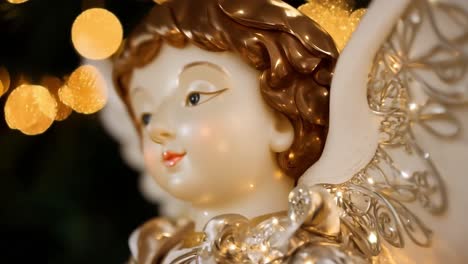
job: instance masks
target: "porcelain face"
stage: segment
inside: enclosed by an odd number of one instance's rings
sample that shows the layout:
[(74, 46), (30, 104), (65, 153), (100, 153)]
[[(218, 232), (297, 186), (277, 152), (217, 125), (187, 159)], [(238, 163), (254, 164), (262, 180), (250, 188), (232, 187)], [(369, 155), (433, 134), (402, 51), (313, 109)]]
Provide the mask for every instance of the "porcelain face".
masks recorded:
[(229, 52), (210, 52), (191, 46), (181, 49), (164, 44), (158, 56), (149, 64), (143, 68), (135, 70), (130, 86), (132, 106), (143, 127), (143, 149), (146, 167), (161, 187), (177, 198), (200, 205), (212, 205), (232, 201), (253, 191), (265, 181), (273, 179), (272, 174), (279, 172), (272, 149), (283, 152), (292, 144), (293, 132), (290, 122), (282, 136), (275, 132), (278, 117), (263, 101), (259, 87), (259, 72), (249, 66), (236, 55)]

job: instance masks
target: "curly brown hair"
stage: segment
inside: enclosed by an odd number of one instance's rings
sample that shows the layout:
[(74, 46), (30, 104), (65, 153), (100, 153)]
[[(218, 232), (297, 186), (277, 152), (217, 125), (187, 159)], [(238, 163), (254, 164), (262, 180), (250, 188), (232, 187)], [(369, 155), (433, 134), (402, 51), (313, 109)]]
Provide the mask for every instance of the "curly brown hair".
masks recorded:
[(317, 23), (280, 0), (169, 0), (160, 5), (156, 4), (151, 10), (148, 15), (129, 37), (122, 51), (115, 61), (114, 68), (114, 83), (136, 125), (138, 123), (129, 102), (129, 84), (134, 69), (143, 67), (155, 59), (163, 42), (179, 48), (191, 43), (205, 50), (216, 52), (229, 51), (238, 53), (247, 63), (259, 71), (261, 93), (268, 105), (286, 116), (293, 125), (295, 133), (294, 141), (290, 149), (277, 155), (278, 164), (287, 175), (297, 179), (314, 163), (320, 158), (328, 131), (329, 109), (329, 93), (332, 74), (339, 53), (332, 39)]

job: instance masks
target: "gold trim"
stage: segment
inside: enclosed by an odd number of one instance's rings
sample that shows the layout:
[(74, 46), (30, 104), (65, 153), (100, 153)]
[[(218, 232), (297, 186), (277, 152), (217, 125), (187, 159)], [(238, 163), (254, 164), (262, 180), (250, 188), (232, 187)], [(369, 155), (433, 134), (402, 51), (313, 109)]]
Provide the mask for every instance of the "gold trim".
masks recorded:
[[(380, 131), (382, 136), (378, 149), (373, 160), (348, 182), (338, 185), (325, 185), (344, 212), (341, 218), (345, 227), (342, 232), (345, 241), (355, 244), (366, 256), (378, 256), (382, 250), (382, 242), (386, 241), (394, 247), (403, 248), (406, 242), (403, 233), (414, 243), (423, 247), (431, 246), (432, 232), (414, 212), (410, 209), (410, 205), (417, 205), (431, 215), (439, 215), (445, 212), (448, 204), (446, 190), (442, 179), (429, 154), (420, 146), (413, 130), (414, 126), (419, 126), (440, 139), (455, 138), (461, 130), (461, 125), (447, 106), (467, 103), (466, 91), (457, 91), (454, 87), (466, 77), (468, 56), (463, 50), (468, 45), (468, 14), (462, 8), (445, 3), (430, 3), (424, 0), (418, 0), (413, 2), (397, 24), (393, 32), (376, 56), (368, 84), (368, 99), (370, 107), (381, 119)], [(439, 43), (417, 58), (411, 57), (415, 41), (424, 23), (428, 23)], [(453, 39), (443, 36), (435, 15), (445, 15), (460, 25), (462, 32)], [(424, 78), (431, 74), (444, 88), (437, 87), (429, 80)], [(449, 131), (434, 126), (431, 122), (442, 122)], [(404, 163), (412, 164), (412, 168), (407, 167)], [(397, 160), (403, 153), (404, 159)], [(419, 164), (419, 168), (413, 168)]]

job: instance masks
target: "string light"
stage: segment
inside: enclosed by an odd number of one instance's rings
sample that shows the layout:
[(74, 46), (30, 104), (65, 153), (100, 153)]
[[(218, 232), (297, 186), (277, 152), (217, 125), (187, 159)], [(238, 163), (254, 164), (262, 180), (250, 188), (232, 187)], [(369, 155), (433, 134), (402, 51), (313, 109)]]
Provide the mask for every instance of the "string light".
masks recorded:
[(62, 121), (66, 119), (71, 115), (72, 111), (72, 109), (61, 101), (59, 97), (58, 92), (61, 87), (65, 85), (59, 78), (50, 76), (47, 76), (42, 79), (41, 84), (42, 85), (48, 89), (56, 101), (57, 103), (57, 113), (55, 117), (56, 122), (57, 121)]
[(10, 84), (10, 77), (9, 73), (5, 67), (0, 67), (0, 96), (1, 96), (7, 92), (9, 88)]
[(102, 8), (92, 8), (81, 13), (75, 20), (72, 27), (72, 41), (75, 48), (82, 56), (89, 59), (98, 60), (105, 59), (109, 57), (117, 51), (121, 44), (123, 39), (123, 29), (121, 24), (117, 17), (114, 14), (107, 10)]
[(12, 129), (17, 129), (28, 135), (35, 135), (43, 133), (53, 124), (57, 110), (57, 105), (56, 101), (47, 89), (42, 86), (25, 84), (15, 88), (9, 96), (5, 105), (5, 119), (8, 125)]
[(338, 50), (342, 51), (362, 18), (367, 11), (364, 9), (353, 10), (353, 6), (349, 2), (349, 0), (317, 0), (311, 1), (309, 0), (306, 4), (302, 5), (299, 10), (314, 20), (328, 32), (334, 40), (337, 46)]
[(12, 4), (21, 4), (26, 2), (29, 0), (8, 0), (6, 1)]
[(368, 240), (370, 243), (375, 244), (378, 242), (378, 238), (376, 234), (373, 232), (372, 231), (369, 235)]
[(103, 78), (95, 66), (88, 65), (84, 65), (75, 70), (70, 76), (66, 85), (63, 86), (59, 89), (58, 94), (61, 101), (78, 113), (89, 114), (95, 113), (100, 110), (105, 106), (108, 97), (106, 84)]

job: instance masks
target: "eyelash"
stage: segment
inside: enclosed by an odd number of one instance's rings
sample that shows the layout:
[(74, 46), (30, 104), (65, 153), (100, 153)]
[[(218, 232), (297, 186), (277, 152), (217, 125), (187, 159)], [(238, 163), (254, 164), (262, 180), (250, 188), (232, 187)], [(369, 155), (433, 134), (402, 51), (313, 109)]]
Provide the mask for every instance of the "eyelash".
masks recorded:
[[(212, 92), (201, 92), (195, 91), (188, 94), (186, 98), (186, 106), (190, 107), (194, 107), (204, 103), (212, 99), (227, 90), (227, 88)], [(204, 100), (203, 101), (203, 96), (208, 96), (210, 97)]]
[[(206, 93), (196, 92), (192, 92), (187, 96), (186, 101), (186, 106), (193, 107), (199, 105), (208, 101), (225, 91), (227, 90), (227, 88), (214, 92)], [(143, 126), (148, 126), (151, 121), (152, 115), (151, 113), (143, 113), (141, 116), (140, 121)], [(203, 95), (211, 96), (212, 97), (206, 99), (203, 101), (201, 101)]]

